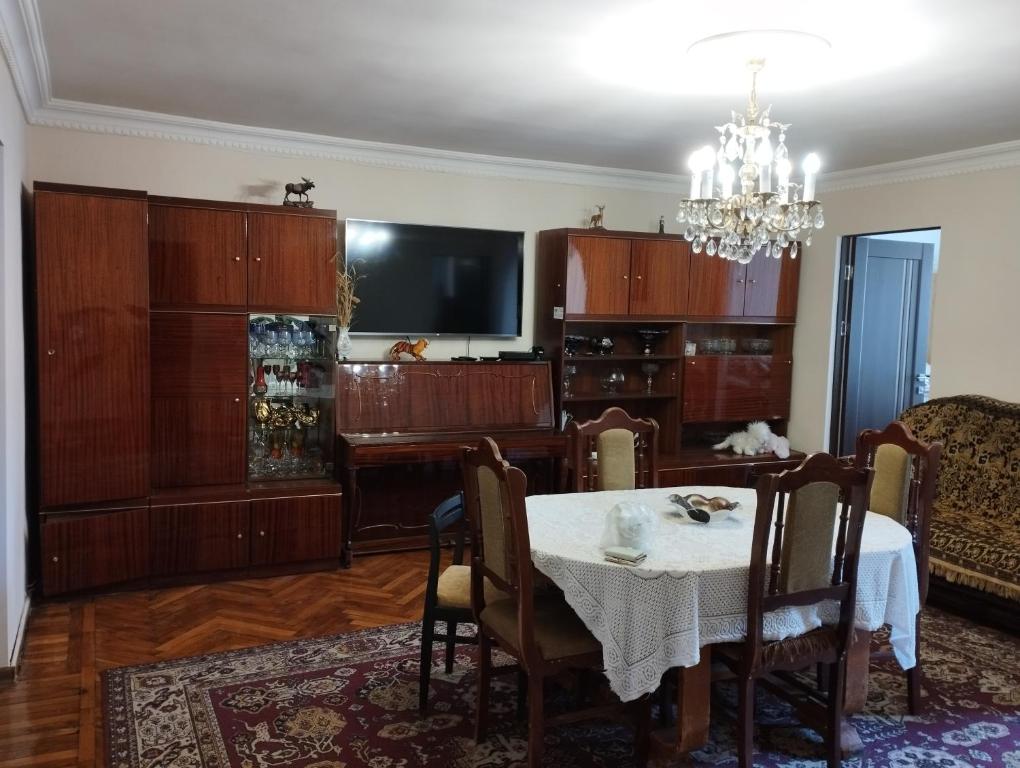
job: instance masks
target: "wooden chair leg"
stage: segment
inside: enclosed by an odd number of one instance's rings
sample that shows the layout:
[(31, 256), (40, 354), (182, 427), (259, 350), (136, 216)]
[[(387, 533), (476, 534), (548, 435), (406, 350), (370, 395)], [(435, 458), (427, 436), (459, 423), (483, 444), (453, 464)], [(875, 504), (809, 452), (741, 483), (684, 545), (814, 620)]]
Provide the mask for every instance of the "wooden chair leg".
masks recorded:
[(455, 647), (457, 626), (457, 622), (453, 621), (448, 621), (446, 625), (447, 629), (446, 635), (445, 670), (446, 674), (451, 674), (453, 670), (453, 666), (455, 654)]
[(825, 692), (827, 684), (827, 673), (826, 665), (820, 662), (816, 664), (816, 686), (818, 691)]
[(652, 695), (645, 695), (633, 703), (635, 721), (635, 755), (638, 768), (643, 768), (648, 764), (650, 749), (651, 727), (651, 709)]
[(528, 679), (528, 708), (529, 712), (528, 723), (528, 768), (540, 768), (542, 761), (544, 742), (544, 714), (543, 710), (544, 696), (544, 678), (537, 674), (529, 674)]
[(923, 711), (922, 694), (923, 678), (920, 643), (920, 636), (921, 626), (919, 613), (916, 620), (915, 633), (915, 666), (906, 672), (908, 695), (908, 707), (911, 715), (920, 715)]
[(426, 713), (429, 693), (434, 629), (434, 623), (431, 619), (431, 615), (427, 612), (422, 624), (419, 685), (419, 709), (421, 713)]
[(658, 691), (659, 717), (659, 725), (665, 728), (673, 723), (673, 706), (671, 672), (667, 671), (662, 677)]
[(476, 742), (480, 742), (485, 739), (487, 727), (488, 702), (490, 682), (491, 654), (491, 641), (479, 627), (478, 638), (478, 699), (477, 704), (475, 738)]
[(845, 668), (845, 659), (829, 665), (827, 723), (825, 742), (828, 768), (840, 768), (842, 761), (842, 732)]
[(751, 676), (738, 681), (738, 706), (737, 729), (738, 755), (738, 767), (743, 768), (753, 768), (754, 730), (754, 712), (755, 680)]
[(516, 713), (518, 721), (523, 721), (526, 716), (526, 709), (528, 682), (528, 678), (523, 668), (519, 666), (516, 674), (517, 680), (516, 703)]

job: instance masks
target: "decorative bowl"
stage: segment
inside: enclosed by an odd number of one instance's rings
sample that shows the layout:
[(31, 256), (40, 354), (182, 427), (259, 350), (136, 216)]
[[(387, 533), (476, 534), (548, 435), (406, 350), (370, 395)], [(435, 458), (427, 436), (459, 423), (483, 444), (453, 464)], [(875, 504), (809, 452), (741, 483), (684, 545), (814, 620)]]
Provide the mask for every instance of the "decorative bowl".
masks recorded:
[(771, 352), (773, 347), (772, 340), (761, 338), (748, 338), (741, 341), (741, 345), (744, 352), (751, 354), (767, 354)]
[(607, 336), (596, 336), (590, 338), (589, 342), (592, 349), (597, 355), (608, 355), (613, 353), (614, 346), (614, 342), (612, 338)]
[(655, 355), (655, 345), (659, 339), (667, 335), (669, 331), (665, 329), (649, 328), (642, 328), (634, 331), (641, 340), (643, 344), (642, 354), (647, 355)]
[(740, 503), (728, 500), (723, 497), (715, 497), (709, 498), (699, 494), (689, 494), (678, 498), (676, 495), (670, 497), (670, 501), (677, 505), (680, 509), (684, 509), (683, 505), (679, 503), (679, 498), (683, 498), (691, 506), (708, 514), (710, 519), (705, 522), (717, 522), (727, 519), (735, 509), (739, 508)]
[(577, 356), (583, 348), (589, 341), (588, 337), (574, 334), (569, 334), (564, 336), (564, 354), (568, 356)]

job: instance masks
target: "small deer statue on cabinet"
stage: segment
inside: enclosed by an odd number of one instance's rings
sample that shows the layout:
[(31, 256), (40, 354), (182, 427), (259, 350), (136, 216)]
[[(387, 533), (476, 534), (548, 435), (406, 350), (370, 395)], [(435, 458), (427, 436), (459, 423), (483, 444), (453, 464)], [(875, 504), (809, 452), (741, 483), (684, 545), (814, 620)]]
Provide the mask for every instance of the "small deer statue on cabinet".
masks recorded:
[(604, 229), (604, 208), (607, 207), (603, 204), (595, 206), (598, 212), (591, 215), (589, 222), (589, 228), (596, 229)]
[[(298, 207), (311, 207), (315, 204), (308, 199), (308, 191), (316, 186), (312, 180), (302, 176), (302, 182), (296, 182), (285, 183), (285, 197), (282, 205)], [(294, 201), (289, 199), (291, 194), (298, 195), (298, 200)]]

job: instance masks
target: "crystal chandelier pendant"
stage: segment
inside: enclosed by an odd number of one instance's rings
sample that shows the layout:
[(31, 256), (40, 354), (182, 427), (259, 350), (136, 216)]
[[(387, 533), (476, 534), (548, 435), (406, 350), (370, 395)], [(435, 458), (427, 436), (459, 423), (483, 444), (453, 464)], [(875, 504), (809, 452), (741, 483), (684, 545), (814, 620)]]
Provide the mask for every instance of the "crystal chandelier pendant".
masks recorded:
[(748, 264), (758, 252), (765, 257), (781, 258), (784, 251), (792, 258), (797, 258), (802, 244), (809, 245), (814, 231), (825, 226), (821, 203), (814, 198), (820, 159), (812, 152), (803, 161), (803, 183), (793, 183), (791, 176), (793, 170), (786, 141), (789, 124), (783, 124), (770, 116), (771, 107), (761, 110), (757, 102), (757, 75), (764, 66), (764, 60), (756, 59), (747, 63), (753, 77), (747, 111), (743, 116), (731, 111), (731, 120), (716, 128), (719, 134), (719, 149), (706, 146), (692, 154), (689, 164), (692, 175), (690, 196), (679, 203), (677, 221), (685, 226), (684, 239), (692, 243), (692, 251)]

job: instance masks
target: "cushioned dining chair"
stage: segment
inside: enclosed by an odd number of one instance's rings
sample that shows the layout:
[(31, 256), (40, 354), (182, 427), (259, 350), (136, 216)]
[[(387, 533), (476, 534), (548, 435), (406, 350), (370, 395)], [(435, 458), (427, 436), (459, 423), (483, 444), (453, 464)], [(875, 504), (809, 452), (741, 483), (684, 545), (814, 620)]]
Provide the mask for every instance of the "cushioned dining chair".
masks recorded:
[[(757, 503), (748, 584), (747, 630), (744, 642), (715, 646), (716, 655), (738, 678), (738, 766), (749, 768), (753, 765), (754, 694), (757, 680), (771, 690), (805, 705), (824, 706), (825, 748), (829, 768), (840, 766), (846, 659), (854, 627), (858, 558), (872, 472), (840, 464), (835, 457), (820, 453), (808, 457), (798, 468), (778, 474), (764, 474), (757, 483)], [(818, 604), (827, 600), (837, 603), (837, 622), (777, 641), (764, 641), (766, 613)], [(820, 663), (828, 666), (828, 684), (824, 693), (802, 683), (791, 690), (787, 679), (782, 683), (776, 673), (805, 669)]]
[[(476, 716), (476, 741), (484, 740), (486, 733), (493, 643), (517, 660), (526, 677), (528, 708), (528, 766), (541, 765), (545, 726), (576, 721), (588, 717), (606, 717), (623, 714), (624, 705), (617, 703), (545, 718), (544, 707), (544, 680), (569, 669), (602, 670), (603, 648), (561, 596), (550, 591), (536, 593), (525, 504), (526, 476), (502, 459), (494, 442), (485, 437), (476, 448), (465, 448), (462, 461), (466, 507), (474, 545), (471, 572), (472, 601), (479, 630), (478, 705)], [(637, 749), (640, 765), (646, 761), (649, 730), (649, 697), (641, 697), (631, 708), (637, 720)], [(506, 595), (492, 601), (483, 586), (488, 581)]]
[[(917, 439), (906, 425), (899, 421), (894, 421), (882, 430), (864, 430), (857, 437), (855, 466), (874, 469), (874, 479), (869, 502), (870, 511), (891, 517), (906, 527), (911, 533), (917, 569), (919, 601), (923, 611), (928, 589), (930, 524), (942, 449), (941, 443), (928, 444)], [(921, 614), (920, 610), (916, 618), (915, 639), (915, 666), (906, 671), (909, 712), (917, 716), (922, 710), (921, 695), (923, 679), (920, 650)], [(892, 658), (891, 651), (876, 651), (872, 653), (872, 660)]]
[(568, 424), (566, 430), (571, 442), (565, 469), (572, 474), (572, 490), (577, 492), (599, 490), (628, 490), (636, 488), (658, 487), (658, 423), (653, 419), (634, 419), (622, 409), (614, 406), (607, 409), (596, 419), (580, 423), (573, 421)]

